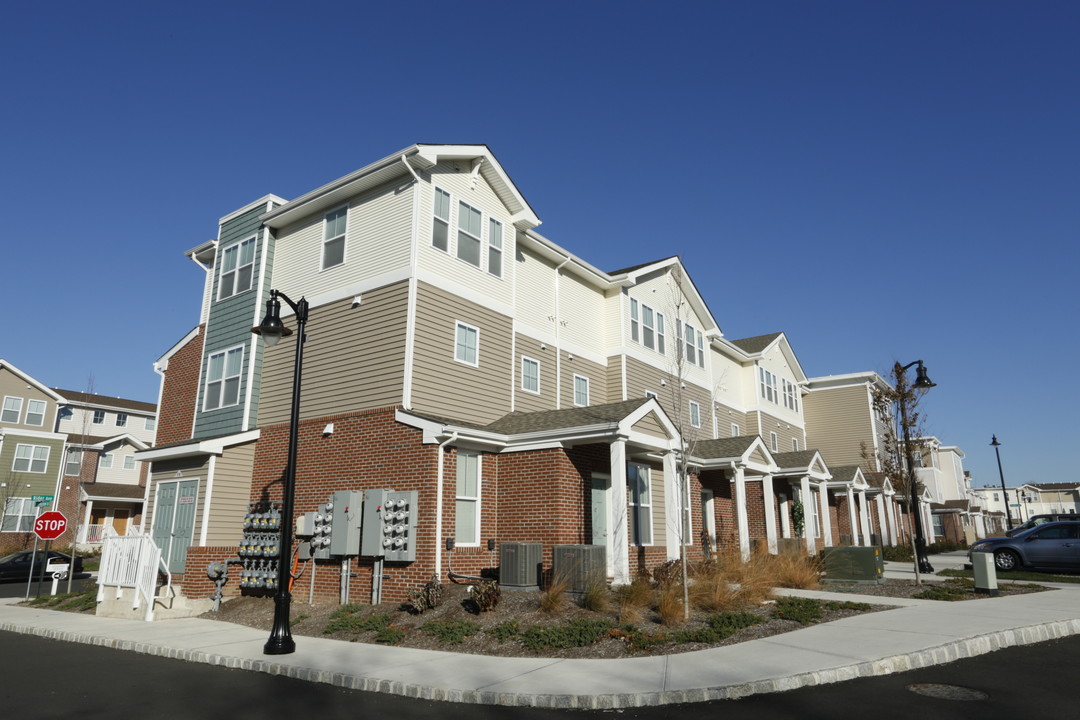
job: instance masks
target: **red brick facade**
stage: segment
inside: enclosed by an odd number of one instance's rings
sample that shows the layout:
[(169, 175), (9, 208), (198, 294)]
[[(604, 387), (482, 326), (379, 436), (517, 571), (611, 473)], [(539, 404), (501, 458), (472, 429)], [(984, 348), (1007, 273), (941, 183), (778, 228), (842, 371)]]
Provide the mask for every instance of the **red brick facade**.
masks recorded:
[(162, 388), (162, 402), (159, 408), (159, 416), (155, 442), (157, 446), (186, 441), (191, 438), (198, 394), (198, 387), (205, 330), (205, 326), (200, 326), (198, 334), (181, 347), (170, 357), (167, 370), (165, 370)]

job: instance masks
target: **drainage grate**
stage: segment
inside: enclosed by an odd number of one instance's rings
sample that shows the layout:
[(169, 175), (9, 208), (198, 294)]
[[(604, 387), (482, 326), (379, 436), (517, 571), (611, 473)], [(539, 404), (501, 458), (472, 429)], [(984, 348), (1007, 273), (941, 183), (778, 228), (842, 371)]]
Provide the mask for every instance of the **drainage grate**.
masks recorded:
[(964, 701), (985, 700), (989, 698), (989, 694), (975, 689), (952, 685), (929, 683), (907, 685), (907, 689), (917, 694), (938, 699)]

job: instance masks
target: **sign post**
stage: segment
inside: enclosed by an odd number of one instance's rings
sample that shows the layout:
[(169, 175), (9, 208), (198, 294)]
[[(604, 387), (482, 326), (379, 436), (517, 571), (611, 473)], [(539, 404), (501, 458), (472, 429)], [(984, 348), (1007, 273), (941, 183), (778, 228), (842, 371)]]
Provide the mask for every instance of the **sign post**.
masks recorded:
[[(40, 574), (38, 580), (38, 594), (41, 595), (41, 587), (44, 577), (48, 554), (52, 540), (63, 534), (67, 528), (67, 519), (63, 514), (57, 511), (48, 511), (37, 517), (34, 523), (35, 543), (28, 580), (26, 597), (29, 598), (30, 583), (32, 582), (34, 566), (37, 559), (37, 544), (39, 539), (46, 541), (45, 548), (45, 558), (41, 565)], [(48, 497), (50, 503), (53, 496), (35, 496), (33, 501), (37, 502), (38, 497)]]

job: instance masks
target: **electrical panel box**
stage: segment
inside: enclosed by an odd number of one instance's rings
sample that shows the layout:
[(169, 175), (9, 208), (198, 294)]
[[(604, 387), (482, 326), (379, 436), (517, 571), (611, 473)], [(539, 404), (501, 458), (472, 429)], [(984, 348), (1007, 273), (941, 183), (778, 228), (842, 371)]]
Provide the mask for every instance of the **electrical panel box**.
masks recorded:
[(329, 549), (331, 556), (351, 556), (359, 554), (363, 495), (361, 491), (339, 491), (334, 493), (331, 499), (331, 523), (332, 531)]
[(278, 503), (257, 503), (250, 503), (243, 521), (243, 536), (237, 552), (242, 562), (239, 587), (246, 589), (272, 591), (276, 590), (278, 579), (277, 567), (280, 550), (281, 533), (287, 530), (283, 525)]
[(823, 557), (826, 583), (835, 582), (879, 584), (884, 583), (884, 561), (881, 547), (853, 547), (834, 547), (824, 548)]
[(382, 557), (389, 561), (415, 562), (416, 544), (416, 530), (418, 493), (414, 491), (367, 490), (364, 495), (364, 506), (361, 541), (361, 554), (367, 556)]

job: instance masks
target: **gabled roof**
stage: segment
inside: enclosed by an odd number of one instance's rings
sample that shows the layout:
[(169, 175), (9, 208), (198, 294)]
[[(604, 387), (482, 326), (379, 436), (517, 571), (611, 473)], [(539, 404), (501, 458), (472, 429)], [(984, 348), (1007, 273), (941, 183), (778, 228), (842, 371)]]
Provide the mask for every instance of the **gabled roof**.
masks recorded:
[(856, 465), (830, 467), (834, 483), (847, 485), (849, 484), (858, 489), (867, 489), (873, 487), (868, 479), (860, 466)]
[(642, 398), (601, 405), (532, 412), (513, 412), (486, 426), (486, 430), (507, 435), (591, 426), (599, 424), (616, 424), (644, 403), (648, 398)]
[(1080, 483), (1074, 482), (1065, 482), (1061, 483), (1034, 483), (1025, 485), (1025, 487), (1033, 487), (1042, 491), (1076, 491), (1080, 490)]
[(56, 393), (61, 396), (65, 404), (114, 409), (132, 410), (154, 414), (157, 410), (157, 406), (151, 403), (69, 390), (55, 388)]
[(734, 340), (725, 341), (745, 355), (747, 360), (755, 360), (774, 347), (779, 347), (795, 375), (798, 382), (805, 383), (808, 379), (785, 333), (780, 332)]
[(696, 442), (691, 450), (691, 461), (704, 469), (717, 468), (724, 468), (732, 463), (760, 473), (769, 473), (775, 471), (776, 465), (770, 452), (762, 439), (757, 434), (728, 438), (704, 440)]
[(760, 354), (777, 340), (783, 333), (777, 332), (764, 335), (732, 340), (730, 342), (749, 354)]
[(63, 398), (57, 392), (41, 383), (31, 376), (25, 373), (6, 360), (0, 357), (0, 369), (6, 369), (19, 377), (25, 382), (35, 387), (50, 397), (58, 402), (63, 402)]

